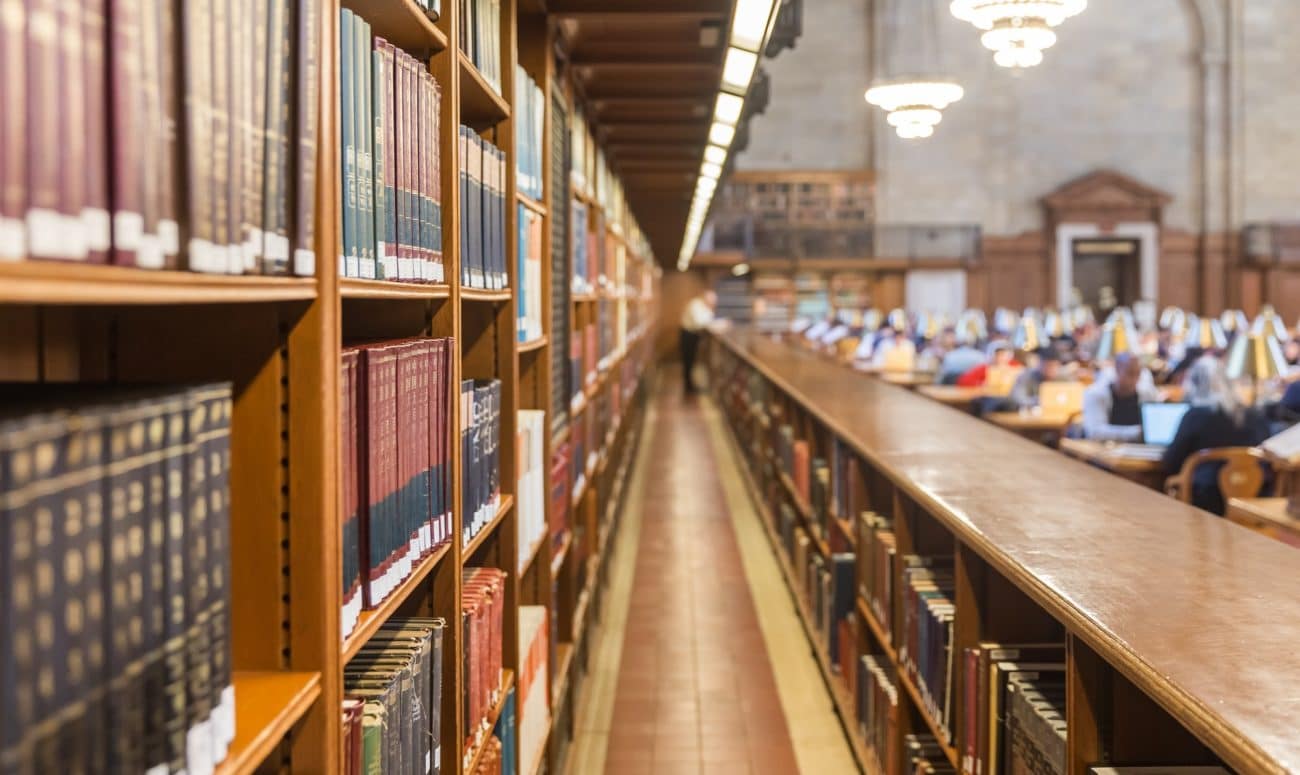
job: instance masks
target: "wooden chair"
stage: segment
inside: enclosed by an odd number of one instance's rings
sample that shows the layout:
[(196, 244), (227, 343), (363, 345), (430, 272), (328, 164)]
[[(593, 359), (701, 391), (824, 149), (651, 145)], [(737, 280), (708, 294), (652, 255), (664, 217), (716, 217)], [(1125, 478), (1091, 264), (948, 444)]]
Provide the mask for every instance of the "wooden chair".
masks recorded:
[(1264, 469), (1269, 463), (1267, 456), (1258, 449), (1243, 447), (1226, 447), (1200, 451), (1189, 458), (1182, 467), (1179, 473), (1168, 478), (1165, 487), (1166, 493), (1188, 503), (1192, 503), (1192, 480), (1196, 470), (1202, 466), (1218, 463), (1224, 464), (1216, 478), (1225, 503), (1232, 498), (1247, 498), (1258, 497), (1266, 479)]

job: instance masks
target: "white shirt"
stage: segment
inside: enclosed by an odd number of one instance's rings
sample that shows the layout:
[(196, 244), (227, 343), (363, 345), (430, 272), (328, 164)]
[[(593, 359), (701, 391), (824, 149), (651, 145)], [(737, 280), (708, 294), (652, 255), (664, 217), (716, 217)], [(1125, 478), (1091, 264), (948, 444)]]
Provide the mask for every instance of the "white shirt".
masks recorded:
[(699, 332), (708, 327), (714, 321), (714, 312), (702, 298), (696, 297), (687, 304), (681, 319), (681, 327), (689, 332)]

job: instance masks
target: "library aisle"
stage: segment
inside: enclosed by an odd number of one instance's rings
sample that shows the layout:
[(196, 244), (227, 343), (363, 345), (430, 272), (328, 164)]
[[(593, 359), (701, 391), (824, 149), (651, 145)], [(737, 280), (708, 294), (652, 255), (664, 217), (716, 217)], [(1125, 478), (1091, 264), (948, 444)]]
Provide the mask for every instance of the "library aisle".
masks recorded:
[(619, 775), (694, 773), (848, 773), (856, 770), (785, 585), (740, 481), (740, 474), (712, 402), (705, 398), (682, 400), (672, 375), (663, 375), (656, 392), (628, 503), (626, 529), (618, 539), (608, 605), (598, 629), (588, 697), (584, 698), (569, 772)]

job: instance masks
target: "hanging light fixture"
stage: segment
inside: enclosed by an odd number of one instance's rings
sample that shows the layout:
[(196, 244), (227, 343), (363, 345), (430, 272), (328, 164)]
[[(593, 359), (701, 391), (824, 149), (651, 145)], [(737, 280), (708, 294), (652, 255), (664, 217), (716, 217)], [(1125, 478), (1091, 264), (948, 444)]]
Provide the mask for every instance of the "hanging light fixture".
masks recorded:
[(1043, 51), (1055, 44), (1057, 37), (1054, 28), (1086, 9), (1087, 0), (951, 0), (950, 11), (957, 19), (968, 22), (982, 31), (981, 41), (985, 47), (995, 52), (994, 59), (999, 66), (1011, 68), (1024, 68), (1036, 66), (1043, 61)]
[(1227, 345), (1227, 338), (1219, 319), (1212, 316), (1200, 317), (1194, 315), (1187, 317), (1187, 324), (1183, 331), (1175, 332), (1175, 336), (1180, 337), (1185, 344), (1189, 346), (1199, 347), (1206, 350), (1223, 350)]
[(1133, 353), (1137, 351), (1137, 331), (1131, 319), (1121, 315), (1113, 316), (1111, 320), (1104, 325), (1102, 333), (1094, 359), (1100, 362), (1113, 360), (1118, 355), (1124, 353)]
[(1261, 333), (1269, 334), (1280, 341), (1284, 341), (1289, 338), (1286, 326), (1282, 319), (1276, 312), (1272, 305), (1265, 305), (1252, 325), (1251, 332), (1256, 334)]
[[(885, 46), (876, 49), (887, 49), (885, 58), (892, 67), (880, 67), (881, 73), (888, 70), (897, 74), (877, 80), (864, 94), (867, 102), (887, 112), (887, 121), (902, 139), (929, 138), (942, 119), (944, 110), (964, 96), (964, 89), (954, 81), (940, 76), (937, 18), (933, 5), (934, 0), (891, 0), (889, 15), (892, 34), (886, 34)], [(903, 6), (920, 9), (920, 19), (902, 20)], [(904, 40), (907, 35), (919, 35), (920, 40)]]

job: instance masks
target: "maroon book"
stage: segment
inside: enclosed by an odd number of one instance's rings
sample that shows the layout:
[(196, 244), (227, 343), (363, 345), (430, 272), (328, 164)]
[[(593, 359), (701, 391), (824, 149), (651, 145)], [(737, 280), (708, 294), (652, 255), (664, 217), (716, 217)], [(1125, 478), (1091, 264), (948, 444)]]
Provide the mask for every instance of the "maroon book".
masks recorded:
[(15, 72), (26, 72), (26, 109), (20, 114), (26, 125), (27, 178), (27, 205), (25, 214), (28, 257), (43, 259), (71, 258), (63, 253), (68, 245), (62, 238), (59, 148), (59, 93), (60, 61), (58, 3), (53, 0), (27, 0), (26, 67), (20, 66)]
[(27, 203), (27, 158), (25, 136), (26, 112), (26, 80), (18, 75), (26, 71), (26, 42), (25, 38), (26, 10), (21, 3), (0, 15), (0, 65), (6, 75), (0, 78), (0, 260), (19, 260), (27, 255), (27, 245), (25, 224)]
[[(225, 272), (225, 264), (216, 248), (216, 229), (213, 207), (213, 180), (211, 173), (212, 118), (209, 111), (211, 83), (210, 27), (211, 7), (209, 0), (192, 0), (181, 5), (184, 98), (185, 136), (185, 206), (188, 237), (185, 248), (187, 267), (192, 270), (206, 272)], [(114, 4), (121, 0), (109, 0)], [(114, 121), (119, 120), (115, 112)]]
[(56, 121), (59, 127), (58, 146), (61, 150), (59, 154), (59, 258), (84, 261), (89, 257), (82, 216), (84, 201), (86, 156), (85, 71), (83, 60), (83, 24), (81, 3), (58, 3), (59, 84)]

